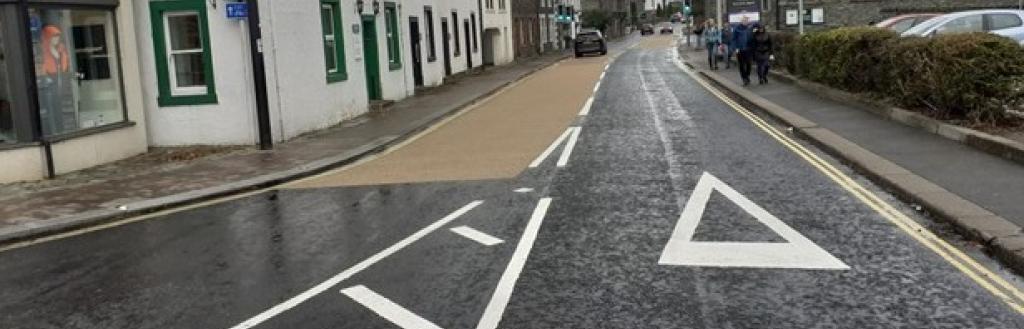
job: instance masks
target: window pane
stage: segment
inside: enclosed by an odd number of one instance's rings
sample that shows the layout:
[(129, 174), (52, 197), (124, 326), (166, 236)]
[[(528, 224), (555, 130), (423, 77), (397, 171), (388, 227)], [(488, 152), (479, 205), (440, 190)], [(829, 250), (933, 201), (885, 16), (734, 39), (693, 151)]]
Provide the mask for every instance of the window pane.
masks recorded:
[(335, 17), (333, 6), (329, 4), (322, 4), (321, 9), (321, 21), (322, 27), (326, 68), (328, 73), (334, 73), (338, 72), (338, 67), (337, 48), (336, 37), (334, 29), (335, 25), (334, 23)]
[(968, 32), (979, 32), (983, 31), (983, 22), (982, 15), (972, 15), (969, 16), (958, 18), (951, 21), (937, 30), (937, 34), (963, 33)]
[(994, 14), (990, 16), (991, 18), (991, 28), (993, 31), (998, 30), (1022, 26), (1022, 21), (1018, 15), (1010, 14)]
[(197, 13), (172, 13), (167, 15), (167, 33), (170, 39), (170, 46), (172, 51), (179, 50), (187, 50), (202, 49), (202, 43), (199, 17)]
[[(14, 130), (13, 107), (12, 102), (13, 102), (10, 85), (11, 81), (11, 76), (7, 69), (8, 64), (6, 55), (9, 49), (6, 46), (5, 33), (0, 33), (0, 144), (5, 143), (11, 143), (16, 141)], [(6, 28), (6, 23), (2, 17), (0, 17), (0, 26)]]
[(39, 22), (31, 29), (40, 115), (44, 135), (54, 135), (68, 133), (81, 129), (125, 121), (122, 101), (120, 77), (112, 12), (103, 10), (77, 10), (32, 8), (29, 12), (31, 22)]
[(206, 82), (203, 62), (204, 60), (202, 52), (195, 52), (191, 53), (177, 54), (172, 55), (172, 60), (174, 64), (174, 75), (177, 82), (176, 87), (202, 87), (206, 85)]

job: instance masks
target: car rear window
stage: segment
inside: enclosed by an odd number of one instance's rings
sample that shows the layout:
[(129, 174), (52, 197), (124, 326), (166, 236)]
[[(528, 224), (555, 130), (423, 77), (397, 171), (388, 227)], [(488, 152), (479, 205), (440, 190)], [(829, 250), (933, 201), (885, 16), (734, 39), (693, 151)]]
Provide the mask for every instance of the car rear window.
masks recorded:
[(577, 38), (581, 40), (585, 41), (600, 40), (599, 36), (595, 33), (584, 33), (578, 35)]

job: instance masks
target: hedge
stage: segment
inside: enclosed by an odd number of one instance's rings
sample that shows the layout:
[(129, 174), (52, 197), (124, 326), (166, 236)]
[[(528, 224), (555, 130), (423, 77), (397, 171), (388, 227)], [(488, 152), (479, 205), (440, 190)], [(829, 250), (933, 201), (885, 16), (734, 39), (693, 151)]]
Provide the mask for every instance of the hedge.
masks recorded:
[(851, 92), (868, 93), (887, 99), (900, 106), (921, 111), (946, 119), (968, 119), (975, 123), (1002, 124), (1013, 120), (1006, 110), (1024, 110), (1024, 48), (1014, 41), (1004, 37), (983, 33), (949, 35), (930, 38), (909, 37), (905, 38), (887, 30), (869, 27), (843, 28), (797, 36), (779, 33), (773, 35), (777, 46), (776, 55), (779, 66), (800, 77)]

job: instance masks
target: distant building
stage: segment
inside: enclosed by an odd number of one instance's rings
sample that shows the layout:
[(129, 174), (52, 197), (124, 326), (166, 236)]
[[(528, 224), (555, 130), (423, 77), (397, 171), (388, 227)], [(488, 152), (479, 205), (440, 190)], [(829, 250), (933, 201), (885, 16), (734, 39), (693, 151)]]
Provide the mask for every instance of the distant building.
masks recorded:
[[(886, 0), (805, 0), (805, 27), (809, 30), (846, 26), (868, 25), (899, 14), (916, 13), (949, 12), (976, 9), (1007, 8), (1017, 8), (1020, 4), (1019, 0), (902, 0), (898, 1)], [(739, 17), (736, 10), (728, 10), (732, 8), (745, 8), (751, 6), (760, 7), (760, 19), (763, 24), (775, 30), (797, 30), (799, 17), (797, 0), (720, 0), (725, 8), (723, 12), (723, 19), (732, 13), (734, 20)], [(703, 8), (695, 8), (695, 15), (712, 18), (716, 15), (716, 4), (719, 0), (703, 0)]]
[(571, 43), (579, 29), (581, 7), (580, 0), (541, 0), (540, 16), (540, 30), (541, 44), (544, 51), (561, 50), (571, 48)]
[(512, 20), (510, 4), (510, 0), (484, 0), (483, 29), (482, 41), (483, 45), (483, 63), (487, 65), (503, 65), (509, 63), (513, 60)]
[(539, 54), (542, 50), (540, 42), (540, 16), (541, 0), (515, 0), (511, 2), (512, 10), (511, 9), (512, 20), (512, 34), (514, 46), (514, 54), (515, 58), (531, 57)]

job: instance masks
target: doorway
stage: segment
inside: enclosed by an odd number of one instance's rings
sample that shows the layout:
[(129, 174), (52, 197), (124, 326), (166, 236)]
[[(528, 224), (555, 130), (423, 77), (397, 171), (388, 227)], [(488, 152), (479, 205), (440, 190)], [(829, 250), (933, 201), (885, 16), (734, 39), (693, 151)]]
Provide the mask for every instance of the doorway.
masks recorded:
[[(448, 22), (446, 18), (441, 18), (441, 32), (443, 36), (442, 49), (443, 47), (443, 55), (444, 73), (446, 77), (452, 75), (452, 71), (450, 50), (451, 36), (449, 32), (449, 27)], [(454, 42), (458, 42), (457, 40)]]
[(417, 17), (409, 17), (409, 23), (410, 37), (412, 54), (414, 82), (415, 87), (423, 86), (424, 82), (422, 68), (421, 33), (420, 35), (419, 20)]
[(468, 20), (464, 20), (464, 31), (466, 31), (465, 36), (465, 51), (466, 49), (465, 55), (467, 62), (467, 71), (473, 67), (472, 54), (472, 38), (469, 32), (470, 30), (470, 23)]
[(366, 74), (366, 82), (369, 100), (382, 100), (381, 78), (379, 65), (379, 61), (376, 23), (375, 16), (370, 16), (366, 15), (362, 17), (362, 34), (363, 42), (364, 62)]

